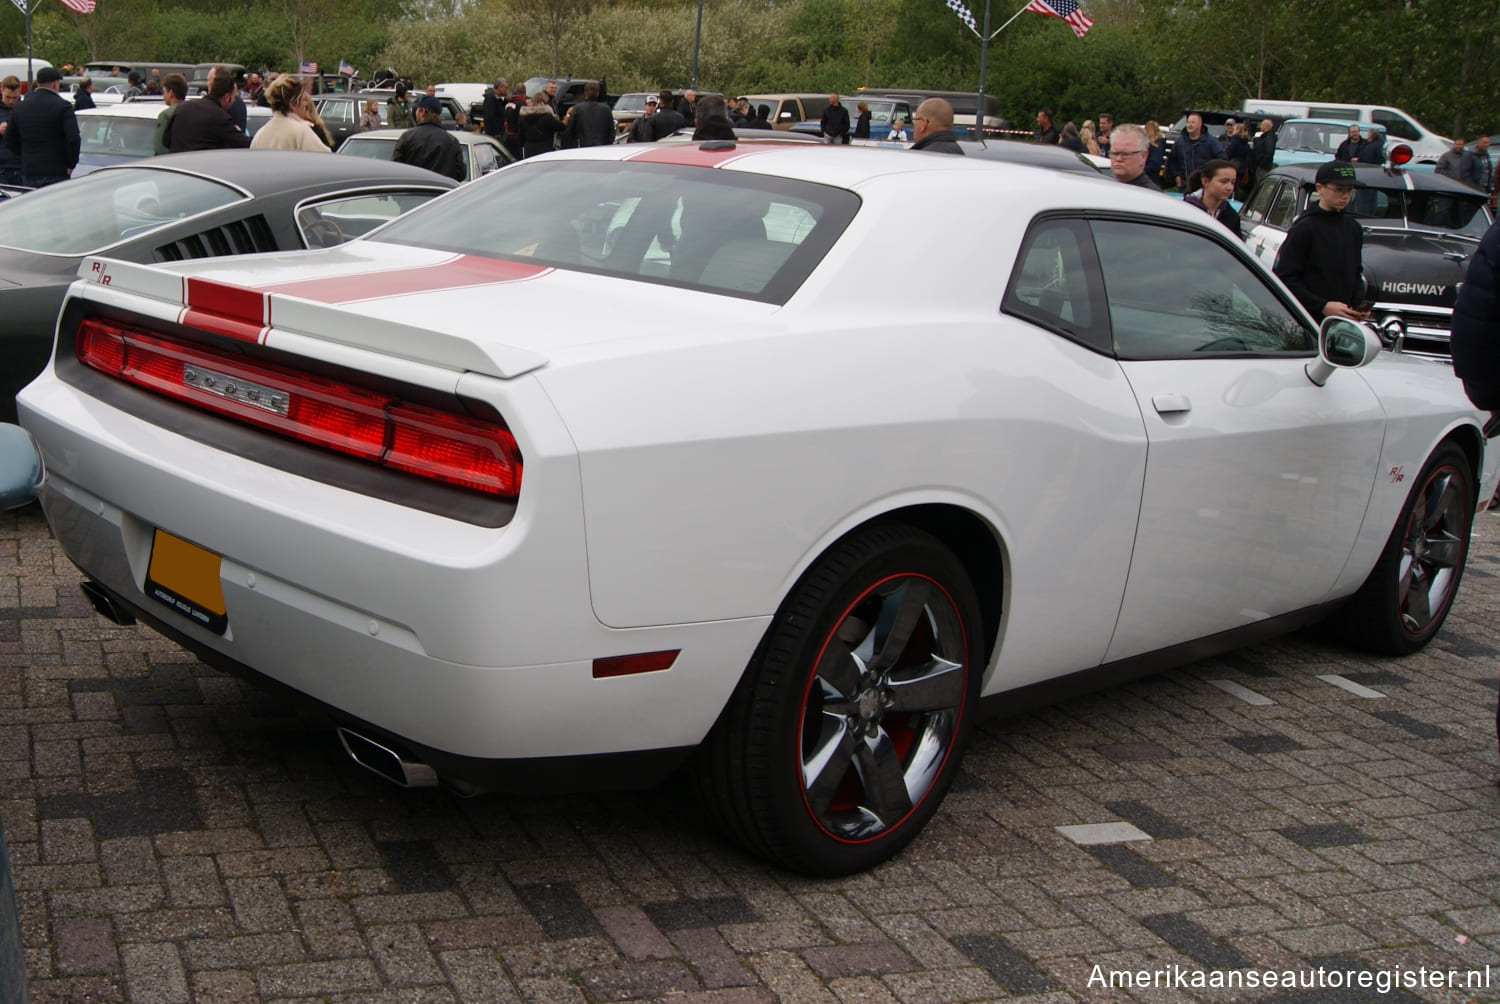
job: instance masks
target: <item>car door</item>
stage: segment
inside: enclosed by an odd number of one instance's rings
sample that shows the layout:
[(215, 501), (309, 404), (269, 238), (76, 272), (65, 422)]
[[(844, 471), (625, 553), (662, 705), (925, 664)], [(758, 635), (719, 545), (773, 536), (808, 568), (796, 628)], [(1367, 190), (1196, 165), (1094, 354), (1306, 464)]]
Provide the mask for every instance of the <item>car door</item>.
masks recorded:
[(1235, 628), (1325, 600), (1349, 557), (1372, 492), (1384, 433), (1384, 414), (1374, 393), (1356, 373), (1339, 373), (1320, 388), (1304, 372), (1314, 355), (1315, 333), (1305, 317), (1265, 276), (1214, 234), (1149, 222), (1113, 218), (1089, 223), (1106, 291), (1114, 349), (1144, 418), (1148, 447), (1141, 512), (1119, 621), (1106, 659), (1113, 661)]
[(1285, 234), (1276, 235), (1267, 222), (1269, 211), (1281, 183), (1280, 179), (1271, 177), (1262, 180), (1252, 192), (1241, 210), (1241, 219), (1245, 243), (1256, 256), (1268, 262), (1274, 260), (1274, 246), (1269, 260), (1265, 255), (1266, 246), (1274, 240), (1278, 242)]
[(1281, 246), (1291, 225), (1297, 214), (1297, 185), (1292, 179), (1281, 179), (1261, 224), (1255, 228), (1253, 250), (1267, 268), (1274, 267)]

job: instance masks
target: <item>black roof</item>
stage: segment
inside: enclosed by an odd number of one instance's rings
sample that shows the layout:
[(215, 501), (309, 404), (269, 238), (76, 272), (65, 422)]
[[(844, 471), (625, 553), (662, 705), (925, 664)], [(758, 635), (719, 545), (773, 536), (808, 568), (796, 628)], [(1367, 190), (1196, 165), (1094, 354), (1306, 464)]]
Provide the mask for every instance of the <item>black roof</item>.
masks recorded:
[(312, 154), (302, 151), (236, 149), (189, 152), (146, 158), (101, 169), (96, 174), (117, 170), (172, 169), (219, 179), (241, 188), (258, 197), (307, 186), (324, 186), (331, 182), (346, 181), (352, 185), (383, 184), (432, 188), (455, 188), (457, 183), (425, 169), (405, 164), (370, 158)]
[(1076, 152), (1054, 145), (1043, 145), (1020, 141), (996, 140), (982, 141), (960, 140), (959, 144), (966, 155), (991, 160), (999, 160), (1100, 177), (1102, 173), (1094, 166), (1086, 162)]
[[(1370, 188), (1450, 192), (1470, 196), (1477, 199), (1484, 198), (1484, 193), (1455, 180), (1427, 171), (1395, 169), (1373, 164), (1353, 164), (1357, 180), (1363, 185)], [(1282, 176), (1294, 178), (1302, 185), (1313, 186), (1317, 170), (1325, 161), (1279, 166), (1266, 173), (1265, 177)]]

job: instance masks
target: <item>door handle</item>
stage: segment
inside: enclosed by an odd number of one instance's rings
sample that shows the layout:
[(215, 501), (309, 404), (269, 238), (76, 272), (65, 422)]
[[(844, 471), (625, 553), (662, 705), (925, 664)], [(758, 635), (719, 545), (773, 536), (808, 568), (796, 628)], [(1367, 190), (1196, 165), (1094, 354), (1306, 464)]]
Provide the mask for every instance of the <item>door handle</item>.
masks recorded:
[(1152, 402), (1157, 412), (1163, 415), (1185, 413), (1191, 410), (1190, 400), (1184, 395), (1172, 393), (1153, 394)]

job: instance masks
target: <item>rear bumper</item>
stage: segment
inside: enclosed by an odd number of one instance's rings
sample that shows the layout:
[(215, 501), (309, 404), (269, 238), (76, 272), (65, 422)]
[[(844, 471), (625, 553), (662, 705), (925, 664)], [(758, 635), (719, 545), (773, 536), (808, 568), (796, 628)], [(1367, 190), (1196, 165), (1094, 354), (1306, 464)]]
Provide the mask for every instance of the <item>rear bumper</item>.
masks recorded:
[[(597, 757), (643, 761), (644, 779), (700, 742), (719, 715), (766, 627), (766, 617), (625, 629), (607, 628), (594, 616), (590, 600), (577, 464), (565, 435), (543, 412), (524, 436), (527, 482), (514, 519), (504, 527), (475, 526), (288, 474), (174, 433), (63, 384), (50, 371), (23, 393), (20, 412), (48, 458), (49, 481), (40, 501), (67, 557), (121, 605), (207, 662), (310, 702), (334, 720), (411, 750), (439, 770), (477, 787), (516, 787), (506, 777), (518, 773), (553, 779), (576, 773), (593, 788)], [(157, 528), (216, 554), (227, 627), (219, 634), (146, 594), (146, 578)], [(670, 669), (595, 679), (595, 659), (678, 649)], [(642, 571), (640, 588), (651, 592), (650, 571)]]

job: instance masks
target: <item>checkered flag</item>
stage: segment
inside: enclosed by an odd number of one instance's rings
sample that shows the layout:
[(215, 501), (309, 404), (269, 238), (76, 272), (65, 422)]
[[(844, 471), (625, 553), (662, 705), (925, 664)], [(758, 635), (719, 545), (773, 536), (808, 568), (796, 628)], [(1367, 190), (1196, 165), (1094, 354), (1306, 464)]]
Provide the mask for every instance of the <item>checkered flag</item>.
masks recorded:
[(946, 0), (946, 4), (975, 35), (979, 33), (976, 21), (972, 12), (962, 0)]

